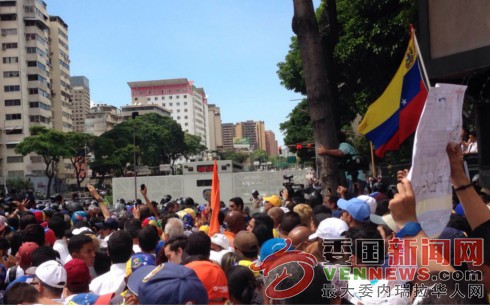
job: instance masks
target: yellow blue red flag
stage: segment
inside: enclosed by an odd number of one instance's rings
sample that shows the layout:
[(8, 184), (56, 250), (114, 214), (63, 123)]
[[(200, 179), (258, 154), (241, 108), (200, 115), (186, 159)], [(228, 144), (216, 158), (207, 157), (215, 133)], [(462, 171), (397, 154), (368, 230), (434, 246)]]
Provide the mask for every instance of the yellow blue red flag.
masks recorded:
[(422, 78), (420, 68), (420, 60), (415, 47), (414, 36), (413, 31), (404, 58), (393, 79), (383, 93), (374, 103), (370, 105), (365, 115), (358, 128), (359, 132), (367, 137), (374, 145), (376, 155), (380, 157), (384, 157), (385, 152), (395, 150), (411, 135), (415, 132), (427, 97), (428, 91), (426, 86)]

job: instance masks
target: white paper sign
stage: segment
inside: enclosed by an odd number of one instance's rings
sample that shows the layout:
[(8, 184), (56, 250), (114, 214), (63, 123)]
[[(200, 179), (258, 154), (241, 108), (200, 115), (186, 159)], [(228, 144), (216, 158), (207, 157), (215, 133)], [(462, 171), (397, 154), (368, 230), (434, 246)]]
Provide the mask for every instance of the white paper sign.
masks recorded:
[(436, 87), (430, 88), (427, 99), (416, 131), (413, 151), (412, 166), (408, 175), (415, 193), (417, 218), (426, 234), (430, 237), (438, 237), (448, 223), (452, 209), (452, 191), (450, 181), (450, 166), (446, 151), (446, 147), (449, 141), (459, 142), (462, 125), (462, 111), (464, 95), (467, 86), (445, 84), (437, 84)]

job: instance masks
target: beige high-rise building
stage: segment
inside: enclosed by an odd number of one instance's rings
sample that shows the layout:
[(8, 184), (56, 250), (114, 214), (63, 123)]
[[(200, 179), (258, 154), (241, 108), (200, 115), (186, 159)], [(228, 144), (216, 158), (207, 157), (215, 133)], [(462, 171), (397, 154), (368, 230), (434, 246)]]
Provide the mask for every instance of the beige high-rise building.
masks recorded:
[(278, 143), (276, 139), (275, 140), (275, 135), (273, 131), (267, 130), (266, 132), (265, 130), (266, 146), (266, 151), (269, 156), (277, 156), (278, 154)]
[(235, 125), (232, 123), (224, 123), (221, 125), (222, 129), (222, 137), (223, 149), (226, 150), (231, 150), (234, 148), (233, 143), (233, 139), (235, 136)]
[(57, 128), (67, 131), (71, 129), (69, 64), (68, 39), (67, 26), (60, 17), (49, 17), (45, 2), (36, 0), (0, 1), (0, 40), (2, 48), (1, 52), (0, 71), (1, 76), (0, 87), (0, 114), (2, 121), (0, 139), (1, 179), (0, 184), (4, 185), (8, 177), (21, 177), (30, 176), (32, 181), (37, 177), (43, 177), (45, 166), (41, 156), (34, 154), (24, 157), (14, 152), (16, 145), (26, 137), (30, 135), (29, 128), (34, 125), (39, 125), (51, 128), (55, 127), (54, 122), (58, 118)]
[(221, 119), (220, 108), (213, 104), (208, 104), (208, 113), (209, 135), (209, 140), (208, 149), (213, 151), (216, 150), (223, 150), (223, 141), (222, 126)]
[(78, 132), (85, 132), (85, 125), (86, 117), (90, 110), (90, 91), (89, 80), (84, 76), (71, 76), (72, 109), (73, 131)]
[(235, 125), (234, 138), (248, 138), (251, 150), (266, 150), (265, 126), (263, 121), (255, 121), (249, 120), (244, 122), (240, 122)]
[(99, 104), (92, 107), (86, 117), (85, 132), (92, 135), (99, 136), (108, 131), (113, 129), (115, 125), (120, 124), (123, 120), (121, 110), (114, 106), (110, 105), (103, 104)]
[(68, 41), (68, 27), (64, 21), (58, 16), (50, 16), (49, 20), (50, 34), (50, 54), (51, 76), (52, 80), (51, 85), (51, 90), (54, 128), (59, 131), (68, 132), (73, 130), (72, 111), (72, 105), (70, 72), (69, 63), (70, 63)]

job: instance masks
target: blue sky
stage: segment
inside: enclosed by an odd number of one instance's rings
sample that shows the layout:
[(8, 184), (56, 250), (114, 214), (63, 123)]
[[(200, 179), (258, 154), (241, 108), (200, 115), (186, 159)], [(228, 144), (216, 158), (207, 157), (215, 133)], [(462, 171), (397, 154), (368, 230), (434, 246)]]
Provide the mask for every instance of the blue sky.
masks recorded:
[(45, 0), (49, 14), (59, 16), (69, 25), (71, 75), (84, 75), (90, 80), (91, 101), (119, 106), (130, 104), (130, 91), (127, 82), (184, 77), (194, 81), (196, 86), (205, 88), (209, 103), (220, 106), (222, 123), (250, 120), (264, 120), (267, 129), (274, 131), (279, 144), (283, 145), (283, 137), (279, 130), (279, 125), (299, 101), (290, 101), (298, 98), (302, 95), (284, 89), (276, 73), (278, 62), (283, 61), (289, 49), (290, 39), (294, 34), (291, 28), (291, 21), (293, 14), (293, 0), (248, 0), (244, 1), (208, 0), (139, 0)]

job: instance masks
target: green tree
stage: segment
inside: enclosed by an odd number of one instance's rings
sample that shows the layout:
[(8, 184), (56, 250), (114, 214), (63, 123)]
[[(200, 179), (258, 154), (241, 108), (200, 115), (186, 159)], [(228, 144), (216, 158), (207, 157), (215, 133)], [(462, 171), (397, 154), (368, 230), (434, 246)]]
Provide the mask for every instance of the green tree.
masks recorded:
[(15, 147), (15, 152), (25, 156), (31, 153), (35, 153), (38, 155), (42, 156), (45, 164), (45, 174), (48, 178), (47, 195), (49, 197), (51, 190), (52, 179), (57, 175), (57, 163), (63, 158), (67, 158), (71, 156), (72, 152), (65, 141), (65, 134), (62, 132), (40, 126), (34, 126), (30, 128), (30, 136), (27, 137)]
[(20, 192), (27, 191), (34, 188), (33, 184), (29, 179), (18, 177), (13, 177), (11, 178), (7, 178), (7, 186), (9, 186), (10, 192), (8, 193), (16, 193)]
[(185, 134), (184, 139), (185, 147), (184, 151), (182, 153), (183, 157), (187, 160), (191, 155), (195, 155), (200, 153), (206, 150), (206, 146), (202, 145), (201, 142), (201, 137), (199, 136), (193, 135), (186, 133)]

